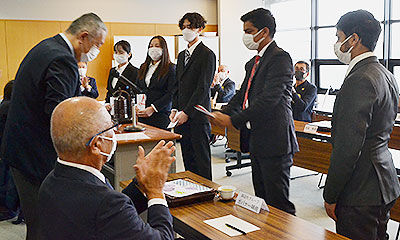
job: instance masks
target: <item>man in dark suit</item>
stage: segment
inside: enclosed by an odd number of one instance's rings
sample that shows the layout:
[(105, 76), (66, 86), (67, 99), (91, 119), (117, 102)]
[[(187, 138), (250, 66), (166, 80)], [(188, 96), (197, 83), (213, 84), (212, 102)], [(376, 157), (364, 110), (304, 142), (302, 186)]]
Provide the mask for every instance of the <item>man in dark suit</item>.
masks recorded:
[(84, 96), (91, 97), (96, 99), (99, 95), (95, 78), (89, 77), (87, 75), (87, 63), (85, 62), (78, 62), (78, 69), (80, 77), (81, 87), (80, 85), (81, 95)]
[(312, 121), (312, 114), (315, 101), (317, 97), (317, 90), (316, 86), (306, 80), (306, 79), (309, 74), (310, 67), (308, 63), (304, 61), (298, 61), (294, 66), (296, 82), (292, 89), (292, 97), (293, 95), (292, 104), (293, 116), (294, 120), (310, 122)]
[(215, 98), (216, 94), (218, 93), (216, 101), (218, 103), (228, 103), (232, 98), (235, 94), (235, 82), (232, 81), (229, 77), (229, 70), (227, 66), (226, 65), (222, 65), (218, 67), (218, 72), (219, 73), (215, 74), (213, 82), (211, 86), (211, 98)]
[(245, 145), (244, 141), (248, 142), (248, 146), (242, 146), (250, 151), (253, 183), (256, 196), (263, 198), (268, 204), (291, 214), (295, 214), (295, 205), (289, 201), (289, 183), (293, 154), (298, 151), (291, 108), (291, 87), (293, 73), (292, 62), (289, 54), (277, 46), (273, 38), (276, 27), (275, 20), (269, 10), (258, 8), (240, 17), (244, 24), (244, 32), (243, 43), (251, 50), (257, 50), (258, 54), (245, 65), (246, 72), (245, 79), (239, 91), (222, 111), (224, 113), (213, 113), (215, 117), (215, 124), (227, 127), (234, 127), (241, 130), (241, 145)]
[(381, 65), (373, 54), (381, 29), (380, 24), (370, 12), (363, 10), (356, 11), (347, 13), (341, 17), (336, 26), (337, 30), (336, 34), (338, 39), (335, 45), (335, 52), (341, 62), (349, 65), (344, 82), (335, 102), (332, 121), (332, 151), (327, 179), (324, 190), (325, 207), (328, 215), (336, 221), (336, 232), (352, 239), (388, 239), (386, 231), (389, 214), (391, 208), (400, 194), (400, 186), (391, 155), (388, 149), (388, 143), (397, 112), (399, 90), (395, 78), (385, 67)]
[(211, 162), (211, 155), (209, 141), (211, 130), (210, 124), (206, 116), (195, 109), (194, 105), (201, 105), (210, 111), (211, 110), (210, 97), (210, 88), (215, 71), (216, 63), (215, 53), (203, 44), (199, 38), (199, 34), (205, 27), (206, 20), (198, 13), (186, 13), (179, 22), (179, 26), (182, 31), (183, 37), (188, 43), (187, 49), (179, 53), (177, 62), (176, 73), (178, 85), (178, 90), (173, 101), (172, 110), (170, 117), (172, 122), (178, 121), (179, 126), (176, 130), (182, 135), (181, 144), (185, 169), (193, 172), (211, 180), (212, 179)]
[(101, 19), (93, 13), (89, 13), (82, 16), (74, 21), (65, 32), (44, 40), (30, 50), (23, 60), (16, 75), (9, 113), (2, 141), (2, 153), (4, 158), (10, 166), (20, 198), (28, 230), (26, 239), (37, 239), (37, 215), (36, 208), (39, 186), (46, 176), (53, 168), (57, 157), (50, 136), (50, 116), (56, 105), (63, 100), (80, 94), (80, 86), (77, 61), (89, 61), (95, 58), (99, 52), (99, 47), (104, 43), (107, 29)]
[[(114, 239), (173, 239), (172, 219), (163, 192), (163, 187), (166, 180), (171, 163), (176, 159), (170, 155), (176, 150), (172, 142), (166, 143), (162, 141), (145, 157), (143, 148), (139, 147), (138, 158), (135, 166), (138, 182), (133, 181), (124, 192), (125, 194), (115, 191), (100, 172), (105, 163), (111, 158), (117, 147), (117, 142), (113, 128), (116, 126), (105, 108), (95, 100), (87, 97), (78, 97), (65, 100), (56, 107), (51, 117), (51, 135), (58, 157), (55, 167), (46, 178), (40, 187), (39, 196), (39, 211), (40, 239)], [(146, 203), (146, 199), (137, 187), (138, 185), (148, 198), (148, 224), (144, 223), (138, 214)], [(81, 121), (88, 123), (80, 125)]]

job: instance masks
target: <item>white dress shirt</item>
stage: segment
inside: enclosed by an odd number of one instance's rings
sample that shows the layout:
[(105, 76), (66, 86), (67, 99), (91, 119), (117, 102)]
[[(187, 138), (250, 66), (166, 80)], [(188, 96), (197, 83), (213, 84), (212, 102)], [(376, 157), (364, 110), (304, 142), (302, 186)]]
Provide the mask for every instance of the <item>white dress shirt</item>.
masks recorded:
[[(62, 160), (59, 158), (57, 158), (57, 162), (63, 165), (64, 165), (77, 168), (88, 172), (92, 174), (98, 178), (104, 183), (106, 183), (105, 178), (105, 176), (97, 169), (90, 166), (85, 165), (71, 162)], [(168, 205), (165, 199), (157, 198), (153, 198), (155, 199), (150, 199), (148, 202), (148, 207), (149, 207), (156, 204), (160, 204), (165, 206), (168, 207)]]
[(59, 34), (67, 44), (70, 49), (71, 52), (74, 57), (75, 57), (75, 53), (71, 42), (69, 40), (64, 33), (59, 33)]
[(151, 62), (150, 62), (148, 70), (145, 77), (145, 82), (147, 87), (149, 87), (151, 79), (154, 73), (159, 65), (161, 61), (158, 61), (158, 62), (154, 64)]
[(373, 52), (366, 52), (364, 53), (359, 55), (353, 58), (349, 64), (349, 66), (345, 76), (346, 77), (357, 63), (369, 57), (375, 56)]
[[(115, 68), (117, 72), (121, 75), (122, 75), (122, 74), (128, 65), (130, 63), (128, 62), (126, 63), (122, 66), (120, 67), (116, 66)], [(118, 81), (118, 78), (114, 77), (111, 84), (113, 89), (114, 88), (115, 88), (116, 85)]]
[(187, 50), (189, 51), (191, 57), (193, 53), (196, 48), (202, 41), (199, 39), (198, 41), (194, 43), (191, 47), (188, 47), (189, 45), (187, 46)]

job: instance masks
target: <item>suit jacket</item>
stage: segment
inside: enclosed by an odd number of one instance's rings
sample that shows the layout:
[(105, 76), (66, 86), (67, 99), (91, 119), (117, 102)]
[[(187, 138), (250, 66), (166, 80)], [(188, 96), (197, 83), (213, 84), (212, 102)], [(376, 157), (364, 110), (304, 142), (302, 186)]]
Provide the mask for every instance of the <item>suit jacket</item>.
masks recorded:
[(312, 121), (312, 113), (315, 101), (317, 97), (317, 90), (316, 86), (311, 83), (310, 84), (307, 80), (301, 84), (296, 87), (295, 86), (296, 94), (293, 94), (292, 107), (294, 120), (296, 120), (310, 122)]
[(177, 87), (176, 80), (176, 71), (175, 64), (170, 64), (169, 71), (167, 75), (159, 79), (158, 78), (160, 70), (158, 67), (151, 78), (150, 83), (148, 87), (147, 86), (144, 79), (137, 79), (136, 84), (143, 90), (146, 95), (146, 107), (150, 107), (152, 103), (154, 105), (159, 113), (169, 114), (171, 110), (172, 102), (172, 98), (175, 93)]
[[(112, 84), (112, 82), (114, 77), (110, 74), (113, 69), (110, 69), (110, 71), (107, 83), (107, 87), (106, 102), (109, 103), (110, 101), (110, 97), (112, 97), (114, 92), (118, 90), (119, 89), (124, 90), (130, 93), (131, 89), (132, 88), (119, 80), (113, 89)], [(136, 81), (138, 74), (138, 68), (134, 67), (129, 61), (128, 64), (124, 71), (122, 73), (123, 77), (124, 76), (132, 82), (134, 83)]]
[(243, 130), (241, 132), (247, 131), (246, 122), (250, 121), (251, 125), (249, 147), (250, 152), (257, 156), (274, 157), (297, 152), (298, 148), (291, 107), (291, 94), (293, 69), (292, 60), (288, 53), (278, 47), (274, 41), (268, 47), (260, 61), (253, 77), (248, 96), (248, 108), (243, 110), (242, 106), (250, 75), (255, 61), (255, 57), (246, 63), (245, 69), (246, 71), (245, 79), (239, 91), (222, 111), (231, 115), (231, 121), (235, 128)]
[(72, 167), (63, 165), (57, 162), (54, 169), (46, 178), (39, 191), (39, 201), (38, 205), (39, 211), (40, 235), (40, 239), (67, 239), (69, 240), (78, 239), (173, 239), (173, 233), (172, 218), (168, 208), (160, 204), (151, 206), (148, 210), (148, 223), (144, 223), (139, 216), (131, 199), (127, 195), (118, 192), (112, 189), (95, 176), (87, 171)]
[(217, 91), (218, 93), (218, 94), (216, 102), (219, 103), (228, 103), (232, 98), (235, 94), (235, 82), (234, 82), (228, 78), (224, 81), (224, 82), (222, 86), (220, 84), (216, 84), (212, 89), (211, 87), (211, 97), (214, 97), (216, 93)]
[(56, 35), (41, 42), (29, 51), (23, 60), (16, 75), (12, 93), (10, 109), (3, 136), (2, 143), (3, 156), (9, 164), (11, 166), (19, 170), (28, 177), (42, 181), (53, 168), (57, 157), (50, 135), (50, 118), (53, 110), (57, 104), (66, 99), (75, 96), (80, 95), (80, 84), (77, 63), (70, 49), (67, 44), (60, 35)]
[(210, 95), (210, 88), (216, 68), (216, 58), (213, 52), (201, 42), (195, 49), (187, 65), (184, 65), (185, 51), (180, 52), (178, 56), (177, 67), (176, 72), (178, 85), (178, 89), (173, 100), (173, 108), (186, 113), (189, 117), (188, 121), (195, 123), (209, 123), (207, 117), (203, 114), (194, 109), (194, 106), (199, 104), (203, 106), (211, 112)]
[(95, 78), (89, 77), (88, 76), (89, 82), (90, 87), (91, 85), (91, 91), (88, 91), (87, 89), (83, 89), (85, 90), (81, 92), (82, 96), (85, 96), (90, 97), (96, 99), (99, 95), (96, 82)]
[(390, 203), (400, 195), (400, 186), (391, 155), (388, 149), (388, 143), (397, 112), (399, 90), (394, 76), (378, 62), (377, 57), (369, 57), (357, 63), (345, 79), (340, 91), (336, 98), (332, 120), (332, 143), (333, 147), (328, 174), (323, 196), (326, 202), (354, 206), (372, 205), (377, 206)]

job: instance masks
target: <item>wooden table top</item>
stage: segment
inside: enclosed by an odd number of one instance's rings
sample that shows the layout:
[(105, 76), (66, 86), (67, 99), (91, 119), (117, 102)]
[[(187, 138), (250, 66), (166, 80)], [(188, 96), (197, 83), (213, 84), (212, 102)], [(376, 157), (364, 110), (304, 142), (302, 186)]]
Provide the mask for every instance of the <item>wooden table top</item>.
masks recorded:
[[(161, 129), (148, 125), (142, 123), (138, 123), (139, 126), (143, 126), (146, 129), (142, 132), (145, 134), (150, 138), (148, 139), (128, 140), (118, 140), (118, 145), (125, 144), (133, 144), (138, 143), (151, 142), (163, 140), (168, 141), (176, 140), (181, 138), (181, 135), (173, 133), (172, 132)], [(118, 131), (117, 129), (116, 134), (129, 133), (124, 131), (123, 128), (132, 124), (124, 124), (119, 126)]]
[[(234, 201), (226, 202), (215, 200), (169, 209), (174, 219), (174, 228), (177, 233), (185, 237), (185, 234), (192, 236), (195, 239), (231, 239), (230, 237), (206, 224), (202, 221), (219, 217), (231, 214), (261, 228), (261, 230), (255, 231), (242, 236), (233, 237), (233, 239), (289, 239), (297, 240), (302, 239), (307, 240), (311, 239), (315, 240), (322, 239), (348, 239), (342, 236), (325, 229), (270, 206), (270, 212), (262, 210), (261, 214), (257, 214), (238, 206), (234, 205)], [(213, 188), (217, 189), (220, 185), (199, 176), (188, 171), (178, 173), (170, 174), (168, 180), (170, 180), (187, 177)], [(130, 181), (121, 182), (121, 187), (126, 187)]]

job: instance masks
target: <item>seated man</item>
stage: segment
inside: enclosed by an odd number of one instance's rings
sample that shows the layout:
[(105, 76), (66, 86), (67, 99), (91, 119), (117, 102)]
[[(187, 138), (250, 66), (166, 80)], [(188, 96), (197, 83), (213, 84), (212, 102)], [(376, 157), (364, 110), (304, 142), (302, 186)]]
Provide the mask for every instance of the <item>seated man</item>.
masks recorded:
[(77, 97), (65, 100), (56, 107), (51, 118), (51, 135), (53, 143), (58, 155), (54, 170), (51, 171), (42, 184), (39, 191), (39, 213), (40, 239), (169, 239), (173, 239), (172, 217), (167, 206), (162, 190), (168, 175), (168, 169), (175, 158), (170, 155), (176, 150), (172, 142), (166, 143), (161, 140), (148, 155), (144, 156), (144, 149), (140, 146), (135, 167), (139, 188), (145, 193), (148, 199), (148, 223), (143, 222), (138, 215), (137, 204), (142, 196), (133, 182), (127, 187), (128, 191), (123, 194), (114, 190), (100, 171), (105, 163), (112, 157), (117, 145), (116, 138), (113, 129), (116, 125), (112, 123), (110, 116), (105, 108), (95, 100), (87, 97)]
[(312, 113), (314, 105), (317, 95), (317, 90), (316, 86), (306, 80), (306, 78), (309, 74), (310, 67), (308, 63), (304, 61), (300, 61), (296, 63), (294, 68), (295, 72), (296, 83), (292, 89), (292, 104), (293, 116), (294, 120), (310, 122), (312, 121)]
[(217, 92), (218, 94), (216, 101), (218, 103), (228, 103), (230, 100), (235, 94), (235, 82), (229, 79), (229, 70), (227, 66), (226, 65), (222, 65), (218, 67), (218, 72), (219, 73), (215, 74), (213, 82), (211, 86), (211, 97), (214, 98), (216, 94)]
[(79, 72), (81, 85), (80, 88), (82, 95), (85, 96), (93, 98), (97, 98), (99, 95), (95, 78), (89, 77), (85, 74), (87, 74), (87, 63), (85, 62), (79, 62), (78, 64), (78, 68)]

